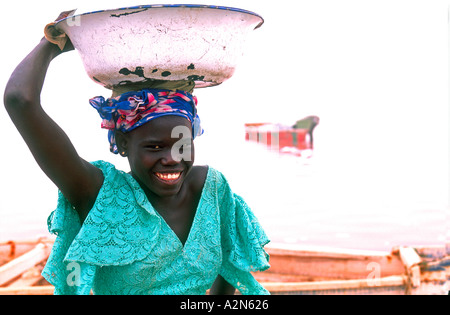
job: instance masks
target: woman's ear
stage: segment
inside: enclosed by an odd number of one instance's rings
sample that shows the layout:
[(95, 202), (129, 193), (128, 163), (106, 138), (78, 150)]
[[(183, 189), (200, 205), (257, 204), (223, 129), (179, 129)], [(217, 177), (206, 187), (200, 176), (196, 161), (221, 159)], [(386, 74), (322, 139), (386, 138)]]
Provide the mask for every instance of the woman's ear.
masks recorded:
[(122, 157), (126, 157), (128, 154), (128, 136), (122, 132), (118, 130), (116, 130), (115, 134), (115, 138), (117, 146), (119, 153)]

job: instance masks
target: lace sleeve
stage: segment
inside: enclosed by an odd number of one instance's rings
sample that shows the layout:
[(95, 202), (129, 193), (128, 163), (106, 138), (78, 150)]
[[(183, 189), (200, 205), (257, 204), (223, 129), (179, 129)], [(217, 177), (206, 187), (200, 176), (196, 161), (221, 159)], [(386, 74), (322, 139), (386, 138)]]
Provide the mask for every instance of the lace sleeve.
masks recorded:
[(222, 179), (218, 186), (219, 200), (219, 204), (221, 215), (221, 234), (223, 253), (222, 267), (220, 273), (224, 279), (238, 289), (242, 294), (249, 295), (269, 294), (269, 292), (256, 281), (251, 273), (255, 271), (262, 271), (269, 268), (269, 256), (264, 249), (269, 240), (254, 214), (243, 199), (232, 192), (225, 178), (221, 175)]
[(54, 295), (85, 295), (89, 294), (91, 289), (95, 272), (95, 267), (84, 264), (79, 264), (75, 265), (65, 261), (65, 256), (81, 227), (78, 215), (66, 198), (59, 191), (57, 207), (50, 215), (47, 222), (50, 233), (57, 235), (53, 247), (42, 274), (47, 281), (55, 286)]

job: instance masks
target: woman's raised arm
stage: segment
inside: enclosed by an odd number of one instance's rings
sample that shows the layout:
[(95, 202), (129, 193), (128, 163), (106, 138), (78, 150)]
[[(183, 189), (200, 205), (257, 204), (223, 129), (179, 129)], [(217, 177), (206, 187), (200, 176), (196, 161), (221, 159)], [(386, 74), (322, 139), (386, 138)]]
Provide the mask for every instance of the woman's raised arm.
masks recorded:
[[(6, 87), (4, 97), (4, 104), (12, 120), (28, 146), (37, 162), (46, 175), (51, 179), (75, 208), (83, 221), (94, 203), (103, 182), (103, 174), (100, 170), (84, 160), (79, 156), (65, 132), (46, 114), (41, 105), (40, 95), (48, 68), (52, 60), (61, 53), (60, 48), (43, 38), (33, 50), (15, 69)], [(69, 42), (65, 51), (74, 49)], [(17, 176), (22, 176), (25, 182), (27, 177), (17, 171)]]

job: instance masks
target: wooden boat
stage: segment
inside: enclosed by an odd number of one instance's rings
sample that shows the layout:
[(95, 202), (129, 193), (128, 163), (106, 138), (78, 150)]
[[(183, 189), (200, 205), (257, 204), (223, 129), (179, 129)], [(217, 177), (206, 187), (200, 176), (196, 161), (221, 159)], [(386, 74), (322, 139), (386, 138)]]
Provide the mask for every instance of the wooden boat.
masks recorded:
[[(379, 294), (447, 294), (450, 289), (450, 244), (439, 246), (415, 247), (396, 247), (390, 252), (351, 250), (340, 250), (332, 248), (305, 247), (296, 245), (273, 244), (266, 248), (270, 256), (271, 268), (266, 271), (254, 273), (256, 279), (273, 294), (362, 294), (366, 295)], [(53, 243), (53, 239), (40, 239), (29, 241), (13, 241), (0, 243), (0, 295), (53, 295), (53, 287), (41, 277), (41, 272), (49, 255)]]
[(302, 247), (293, 245), (273, 244), (269, 249), (271, 268), (261, 273), (255, 273), (255, 277), (261, 283), (273, 294), (361, 294), (365, 295), (386, 294), (413, 294), (417, 295), (434, 294), (447, 294), (450, 289), (450, 244), (441, 246), (396, 247), (390, 252), (335, 249), (334, 248)]
[(53, 243), (52, 239), (41, 238), (36, 240), (31, 240), (9, 241), (0, 243), (0, 295), (52, 295), (54, 288), (40, 275), (43, 269), (50, 253)]
[(315, 116), (309, 116), (297, 121), (293, 126), (286, 126), (278, 124), (264, 123), (249, 123), (245, 124), (245, 140), (255, 142), (268, 146), (271, 150), (287, 153), (291, 153), (302, 156), (304, 152), (313, 150), (313, 132), (319, 121), (319, 117)]

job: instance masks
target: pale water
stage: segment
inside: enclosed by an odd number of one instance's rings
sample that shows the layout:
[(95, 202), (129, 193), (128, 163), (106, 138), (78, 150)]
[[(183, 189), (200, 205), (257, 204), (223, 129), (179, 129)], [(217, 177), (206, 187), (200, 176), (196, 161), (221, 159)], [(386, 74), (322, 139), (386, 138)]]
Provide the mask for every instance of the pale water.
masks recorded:
[[(367, 165), (371, 160), (365, 155), (355, 158), (361, 151), (346, 149), (335, 155), (318, 141), (312, 157), (308, 158), (270, 152), (264, 146), (243, 141), (235, 141), (231, 143), (209, 142), (200, 138), (197, 143), (197, 164), (208, 164), (222, 171), (229, 180), (233, 190), (244, 198), (256, 214), (273, 243), (289, 243), (359, 249), (388, 250), (397, 245), (432, 245), (445, 243), (448, 229), (447, 223), (447, 171), (443, 165), (427, 165), (423, 171), (424, 165), (415, 169), (393, 158), (386, 158), (374, 167)], [(35, 237), (48, 235), (46, 228), (46, 218), (56, 204), (56, 188), (52, 188), (49, 200), (36, 199), (40, 207), (10, 211), (3, 206), (1, 210), (0, 240)], [(37, 176), (45, 177), (35, 165)], [(43, 194), (37, 189), (38, 196)], [(3, 188), (4, 193), (9, 188)]]
[(331, 158), (316, 150), (311, 158), (303, 158), (291, 155), (268, 152), (264, 146), (246, 143), (244, 151), (248, 163), (225, 163), (222, 167), (227, 174), (232, 174), (232, 185), (237, 192), (243, 195), (259, 218), (273, 242), (290, 243), (360, 249), (388, 250), (397, 245), (429, 245), (444, 244), (448, 236), (448, 219), (446, 173), (444, 169), (435, 173), (413, 171), (410, 177), (403, 173), (397, 174), (388, 169), (369, 169), (361, 165), (355, 164), (351, 157), (346, 161), (339, 157)]

